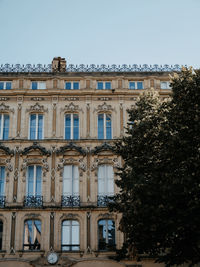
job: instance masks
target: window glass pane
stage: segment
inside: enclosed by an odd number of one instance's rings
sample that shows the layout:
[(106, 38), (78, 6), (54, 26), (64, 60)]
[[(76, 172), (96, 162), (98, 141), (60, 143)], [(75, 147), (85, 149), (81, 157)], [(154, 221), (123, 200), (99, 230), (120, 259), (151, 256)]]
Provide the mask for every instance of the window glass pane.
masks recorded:
[(37, 82), (32, 82), (32, 89), (35, 90), (36, 90), (38, 86), (37, 87)]
[(9, 90), (11, 89), (12, 83), (10, 82), (6, 82), (6, 89)]
[(112, 135), (111, 120), (111, 116), (110, 115), (106, 115), (106, 139), (112, 139)]
[(103, 88), (103, 82), (97, 82), (97, 89), (98, 89), (102, 90)]
[(72, 166), (73, 173), (72, 174), (73, 179), (72, 184), (73, 182), (72, 187), (73, 185), (72, 191), (73, 195), (79, 195), (79, 173), (78, 166)]
[(38, 115), (38, 139), (43, 139), (43, 115)]
[(3, 196), (4, 194), (4, 188), (5, 174), (5, 168), (6, 167), (2, 166), (0, 168), (0, 196)]
[(74, 82), (73, 85), (73, 89), (77, 90), (78, 88), (79, 90), (79, 82)]
[(42, 170), (41, 166), (37, 166), (36, 169), (36, 190), (35, 195), (41, 196), (41, 190), (42, 182), (41, 184), (42, 180)]
[(65, 139), (68, 140), (71, 138), (71, 114), (67, 114), (65, 117)]
[(135, 89), (135, 82), (129, 82), (129, 89)]
[(105, 82), (105, 89), (111, 89), (111, 82)]
[(98, 139), (104, 139), (104, 114), (99, 114), (98, 117)]
[(40, 249), (41, 237), (41, 222), (38, 220), (34, 220), (33, 223), (33, 242), (35, 249)]
[(72, 223), (72, 237), (71, 244), (74, 245), (78, 245), (78, 246), (72, 246), (72, 250), (79, 250), (79, 230), (79, 225), (73, 225), (73, 220)]
[(26, 220), (24, 224), (24, 250), (38, 250), (40, 249), (41, 237), (41, 222), (38, 220)]
[(38, 82), (38, 89), (46, 89), (46, 82)]
[[(62, 225), (62, 245), (70, 245), (70, 225), (67, 225), (65, 222), (65, 220)], [(64, 247), (62, 247), (62, 250), (69, 250), (70, 247), (68, 246)]]
[(106, 166), (107, 174), (107, 194), (110, 195), (114, 195), (114, 182), (113, 167), (108, 165)]
[(34, 195), (34, 187), (33, 189), (34, 183), (34, 166), (28, 166), (28, 178), (27, 191), (27, 195)]
[(71, 88), (71, 82), (66, 82), (65, 85), (65, 89), (70, 90)]
[(30, 139), (35, 139), (36, 137), (36, 114), (32, 114), (30, 117)]
[(115, 225), (114, 221), (110, 220), (108, 220), (108, 243), (111, 247), (112, 246), (115, 244)]
[(2, 139), (2, 123), (3, 115), (0, 114), (0, 139)]
[(4, 123), (3, 134), (3, 138), (4, 140), (8, 140), (9, 134), (9, 115), (4, 115)]
[(4, 82), (0, 82), (0, 90), (3, 90), (4, 88)]
[(67, 196), (72, 195), (72, 165), (66, 165), (65, 167), (64, 165), (63, 180), (63, 195)]
[(98, 172), (98, 195), (104, 195), (106, 193), (105, 190), (105, 165), (101, 165), (100, 167), (99, 165)]
[(137, 89), (143, 89), (143, 82), (137, 82)]
[(73, 114), (74, 125), (72, 126), (74, 126), (73, 129), (73, 139), (77, 139), (75, 140), (79, 139), (79, 118), (77, 114)]

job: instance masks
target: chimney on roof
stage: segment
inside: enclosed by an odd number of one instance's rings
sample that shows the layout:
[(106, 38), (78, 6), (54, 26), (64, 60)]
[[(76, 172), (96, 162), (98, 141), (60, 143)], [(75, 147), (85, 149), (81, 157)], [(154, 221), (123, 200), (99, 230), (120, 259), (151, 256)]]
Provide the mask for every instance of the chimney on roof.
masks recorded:
[(65, 72), (66, 70), (66, 62), (65, 58), (58, 57), (54, 57), (52, 61), (52, 71), (55, 72)]

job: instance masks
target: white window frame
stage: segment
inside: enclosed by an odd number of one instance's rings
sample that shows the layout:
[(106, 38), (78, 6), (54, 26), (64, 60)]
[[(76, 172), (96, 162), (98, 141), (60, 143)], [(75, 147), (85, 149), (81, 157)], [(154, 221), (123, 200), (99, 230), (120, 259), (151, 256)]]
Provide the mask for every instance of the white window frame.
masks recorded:
[[(32, 83), (37, 83), (37, 89), (35, 89), (36, 90), (45, 90), (46, 88), (46, 81), (31, 81), (31, 85), (30, 89), (31, 89), (34, 90), (34, 89), (32, 89)], [(41, 84), (45, 84), (45, 88), (41, 88)]]
[[(39, 195), (36, 195), (36, 172), (37, 166), (41, 166), (39, 165), (30, 165), (27, 167), (26, 182), (27, 180), (26, 185), (26, 196), (29, 196), (28, 193), (28, 173), (29, 175), (28, 171), (28, 167), (31, 166), (35, 167), (34, 168), (33, 183), (33, 195), (30, 196), (39, 196)], [(40, 197), (41, 195), (42, 197), (42, 165), (41, 167), (41, 193)]]
[[(144, 81), (140, 80), (138, 81), (130, 80), (128, 81), (129, 83), (129, 89), (132, 90), (143, 90), (144, 88)], [(138, 89), (137, 83), (139, 82), (142, 82), (142, 86), (143, 88), (142, 89)], [(133, 82), (135, 83), (135, 89), (130, 88), (130, 83)]]
[[(96, 88), (96, 89), (101, 90), (112, 90), (112, 81), (97, 81)], [(107, 82), (109, 82), (111, 84), (111, 88), (110, 89), (106, 89), (105, 86)], [(98, 84), (99, 82), (103, 83), (103, 89), (98, 89)]]
[[(79, 131), (78, 139), (74, 139), (77, 140), (81, 139), (80, 138), (80, 121), (79, 114), (77, 113), (65, 113), (64, 120), (64, 140), (73, 140), (74, 138), (74, 133), (73, 135), (74, 131), (73, 132), (74, 128), (74, 123), (73, 125), (74, 120), (73, 116), (76, 115), (78, 115), (79, 123), (78, 127)], [(66, 123), (65, 125), (66, 121), (66, 116), (69, 115), (70, 115), (70, 139), (65, 139), (65, 135)], [(72, 119), (73, 117), (73, 121)]]
[[(43, 140), (44, 138), (44, 114), (40, 113), (31, 113), (29, 116), (29, 133), (28, 137), (29, 135), (29, 140)], [(34, 139), (30, 139), (30, 134), (31, 120), (31, 115), (36, 115), (36, 130), (35, 128), (36, 134), (36, 138)], [(38, 139), (38, 116), (41, 115), (43, 116), (42, 132), (42, 138), (40, 139)]]
[[(72, 80), (68, 81), (65, 80), (64, 89), (67, 90), (79, 90), (80, 88), (80, 81), (70, 81)], [(66, 88), (66, 83), (71, 83), (71, 89), (66, 89), (65, 86)], [(79, 89), (74, 89), (74, 83), (78, 83), (79, 85)]]
[[(3, 128), (4, 124), (4, 116), (7, 115), (9, 116), (9, 131), (10, 129), (10, 118), (9, 114), (3, 113), (1, 113), (0, 116), (2, 116), (1, 123), (0, 138), (0, 140), (4, 140), (3, 138), (3, 134), (4, 126)], [(8, 138), (9, 140), (9, 135)]]
[[(170, 82), (168, 81), (160, 81), (160, 88), (164, 90), (167, 89), (165, 90), (171, 89), (170, 84)], [(166, 86), (163, 87), (164, 83)]]
[[(98, 113), (97, 120), (97, 124), (98, 124), (98, 120), (98, 116), (102, 114), (104, 115), (103, 119), (104, 123), (103, 121), (104, 126), (103, 124), (104, 132), (104, 136), (103, 140), (106, 139), (107, 139), (107, 138), (106, 133), (106, 117), (107, 115), (110, 116), (111, 120), (111, 139), (108, 139), (109, 140), (113, 139), (113, 131), (112, 127), (113, 129), (112, 124), (112, 115), (109, 113)], [(97, 126), (97, 135), (98, 137), (98, 133), (99, 125), (98, 125)]]
[[(67, 166), (70, 166), (72, 174), (72, 177), (70, 177), (71, 186), (69, 194), (66, 194), (64, 191), (64, 180), (69, 180), (69, 178), (65, 178), (64, 175), (65, 172), (63, 170), (63, 179), (62, 194), (64, 196), (79, 196), (80, 192), (80, 186), (79, 182), (80, 177), (79, 176), (80, 176), (79, 172), (78, 165), (72, 164), (70, 165), (65, 165), (64, 168)], [(78, 186), (78, 192), (74, 192), (74, 183), (77, 182)], [(75, 174), (75, 168), (77, 168), (78, 176), (78, 177), (75, 177), (74, 172)]]
[[(62, 250), (65, 251), (79, 251), (80, 249), (80, 223), (78, 220), (74, 219), (75, 220), (65, 219), (67, 220), (63, 220), (61, 226), (62, 226), (61, 235), (61, 245), (72, 246), (72, 249), (66, 250)], [(79, 249), (73, 249), (73, 238), (72, 233), (73, 235), (72, 228), (74, 226), (78, 226), (79, 230), (79, 238), (78, 242), (79, 244), (74, 244), (77, 245), (78, 245)], [(63, 227), (68, 227), (69, 229), (69, 244), (63, 244)], [(76, 222), (79, 224), (77, 225), (73, 225), (74, 222)], [(65, 221), (66, 222), (68, 223), (65, 225), (63, 225)]]
[(6, 83), (11, 83), (11, 90), (12, 88), (12, 81), (0, 81), (0, 83), (3, 83), (3, 89), (1, 90), (9, 90), (7, 89), (6, 88)]

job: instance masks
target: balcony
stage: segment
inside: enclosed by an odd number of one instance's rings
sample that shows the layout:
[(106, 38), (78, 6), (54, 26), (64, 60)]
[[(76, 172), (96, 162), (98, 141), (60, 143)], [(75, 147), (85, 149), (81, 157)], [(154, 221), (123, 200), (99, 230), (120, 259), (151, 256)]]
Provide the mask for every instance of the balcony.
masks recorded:
[(110, 203), (114, 200), (110, 199), (114, 196), (104, 195), (98, 195), (97, 198), (97, 206), (100, 207), (107, 207), (108, 205), (108, 203)]
[(29, 195), (31, 196), (25, 196), (24, 201), (24, 206), (27, 207), (42, 207), (43, 205), (43, 197), (41, 196), (35, 196)]
[(5, 206), (5, 201), (6, 197), (4, 196), (0, 196), (0, 208), (4, 208)]
[(72, 196), (65, 196), (64, 194), (61, 198), (61, 203), (62, 207), (79, 207), (80, 205), (80, 197), (79, 195), (75, 196), (71, 195)]

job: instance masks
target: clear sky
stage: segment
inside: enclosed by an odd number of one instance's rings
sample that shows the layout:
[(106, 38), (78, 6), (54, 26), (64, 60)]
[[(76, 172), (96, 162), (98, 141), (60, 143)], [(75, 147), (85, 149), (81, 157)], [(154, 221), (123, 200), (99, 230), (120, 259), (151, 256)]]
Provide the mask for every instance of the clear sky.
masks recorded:
[(67, 59), (68, 64), (157, 64), (185, 64), (200, 68), (200, 0), (0, 0), (0, 64), (10, 63), (17, 64), (36, 63), (49, 64), (54, 56), (61, 56)]

